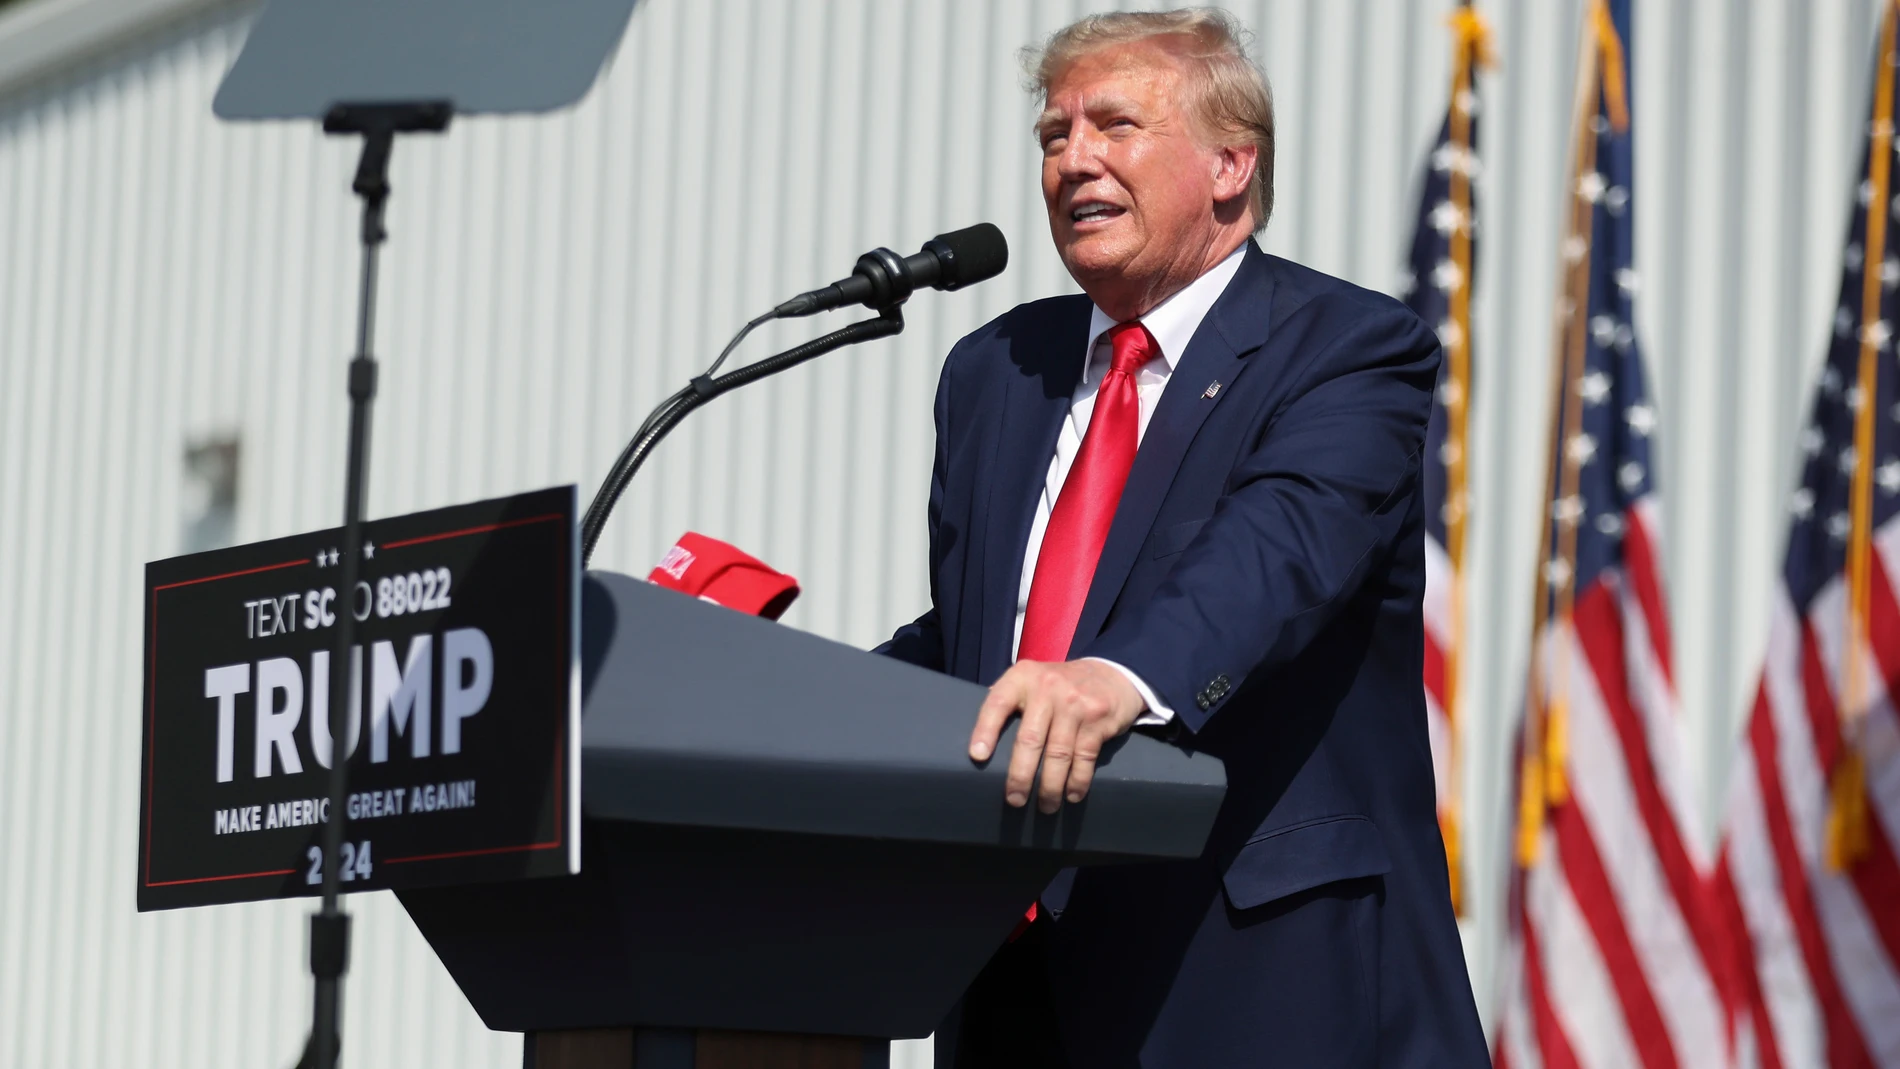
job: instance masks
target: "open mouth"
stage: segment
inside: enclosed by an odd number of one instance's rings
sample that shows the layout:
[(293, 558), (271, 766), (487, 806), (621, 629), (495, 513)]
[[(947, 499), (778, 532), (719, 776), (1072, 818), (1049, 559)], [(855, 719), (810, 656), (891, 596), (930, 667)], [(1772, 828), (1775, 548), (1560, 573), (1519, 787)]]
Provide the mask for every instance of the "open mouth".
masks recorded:
[(1125, 214), (1125, 209), (1118, 206), (1102, 202), (1091, 201), (1076, 204), (1071, 208), (1070, 215), (1072, 222), (1078, 226), (1086, 226), (1090, 224), (1104, 224)]

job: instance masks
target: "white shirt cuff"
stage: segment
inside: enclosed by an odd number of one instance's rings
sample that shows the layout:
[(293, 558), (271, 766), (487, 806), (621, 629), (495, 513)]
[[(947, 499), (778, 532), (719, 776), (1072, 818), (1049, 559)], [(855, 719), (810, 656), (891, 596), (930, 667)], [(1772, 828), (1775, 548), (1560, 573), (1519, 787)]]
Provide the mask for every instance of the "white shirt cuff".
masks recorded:
[(1153, 690), (1139, 677), (1128, 668), (1116, 662), (1098, 657), (1089, 657), (1081, 659), (1096, 661), (1115, 669), (1132, 685), (1144, 702), (1146, 709), (1135, 719), (1134, 726), (1157, 726), (1169, 724), (1175, 717), (1174, 711), (1161, 702)]

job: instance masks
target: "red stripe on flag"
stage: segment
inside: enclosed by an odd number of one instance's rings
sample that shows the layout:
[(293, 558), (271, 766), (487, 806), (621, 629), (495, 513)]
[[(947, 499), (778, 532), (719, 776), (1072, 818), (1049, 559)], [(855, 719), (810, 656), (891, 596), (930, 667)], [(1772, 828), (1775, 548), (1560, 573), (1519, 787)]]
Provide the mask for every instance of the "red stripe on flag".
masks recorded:
[(1824, 773), (1832, 769), (1839, 754), (1839, 731), (1830, 670), (1824, 661), (1812, 625), (1803, 619), (1801, 629), (1801, 667), (1805, 712), (1819, 766)]
[(1645, 1069), (1675, 1069), (1678, 1063), (1659, 1009), (1622, 918), (1595, 842), (1575, 802), (1554, 809), (1550, 821), (1561, 856), (1566, 880), (1590, 931), (1614, 989), (1631, 1040)]
[(1623, 550), (1625, 575), (1641, 607), (1650, 641), (1657, 661), (1664, 676), (1673, 686), (1672, 643), (1652, 538), (1638, 512), (1633, 509), (1626, 513), (1626, 533)]
[(1606, 584), (1596, 584), (1579, 600), (1574, 611), (1575, 630), (1598, 686), (1603, 703), (1617, 735), (1632, 792), (1669, 889), (1711, 976), (1719, 978), (1722, 963), (1728, 958), (1715, 920), (1709, 890), (1689, 856), (1672, 810), (1661, 793), (1655, 762), (1641, 718), (1631, 703), (1622, 618), (1615, 592)]
[(1737, 1046), (1739, 1020), (1745, 1016), (1752, 1024), (1758, 1051), (1758, 1069), (1782, 1069), (1779, 1046), (1756, 968), (1753, 938), (1747, 926), (1726, 852), (1720, 860), (1713, 881), (1715, 904), (1731, 940), (1726, 944), (1731, 954), (1720, 964), (1729, 1024), (1729, 1043), (1732, 1052)]
[[(1879, 808), (1872, 796), (1873, 780), (1870, 775), (1866, 790), (1870, 850), (1850, 871), (1862, 901), (1871, 907), (1866, 912), (1879, 933), (1889, 960), (1900, 964), (1900, 906), (1888, 908), (1881, 904), (1900, 903), (1900, 871)], [(1880, 553), (1872, 555), (1870, 641), (1885, 684), (1889, 707), (1895, 702), (1896, 684), (1900, 684), (1900, 607)]]
[[(1794, 841), (1787, 803), (1777, 765), (1778, 743), (1765, 686), (1760, 693), (1748, 726), (1764, 819), (1780, 880), (1783, 900), (1792, 922), (1811, 985), (1820, 1004), (1826, 1039), (1828, 1064), (1835, 1069), (1858, 1069), (1871, 1064), (1855, 1021), (1845, 1001), (1823, 937), (1808, 881), (1808, 874)], [(1803, 671), (1810, 697), (1810, 719), (1816, 715), (1812, 705), (1817, 688), (1825, 700), (1825, 678), (1816, 678), (1821, 670), (1818, 648), (1811, 628), (1804, 621), (1801, 628)], [(1831, 714), (1831, 700), (1823, 711)]]
[(1522, 943), (1524, 975), (1532, 1018), (1536, 1045), (1545, 1069), (1580, 1069), (1579, 1062), (1552, 1005), (1544, 974), (1542, 957), (1535, 930), (1527, 917), (1520, 915), (1520, 935)]

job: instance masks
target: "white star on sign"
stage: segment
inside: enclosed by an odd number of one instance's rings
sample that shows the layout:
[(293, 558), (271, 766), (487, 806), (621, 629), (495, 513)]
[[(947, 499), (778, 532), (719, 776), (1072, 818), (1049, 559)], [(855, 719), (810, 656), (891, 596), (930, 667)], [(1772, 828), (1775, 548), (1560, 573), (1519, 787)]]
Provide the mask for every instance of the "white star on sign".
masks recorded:
[(1646, 438), (1652, 433), (1658, 423), (1654, 408), (1646, 404), (1637, 404), (1629, 407), (1625, 413), (1626, 422), (1635, 435)]
[(371, 543), (366, 540), (363, 544), (363, 555), (365, 559), (373, 559), (376, 547)]
[(315, 557), (315, 565), (320, 568), (324, 567), (326, 562), (326, 553), (320, 550)]
[(1601, 371), (1593, 371), (1582, 376), (1578, 383), (1579, 395), (1585, 404), (1594, 406), (1602, 402), (1608, 395), (1612, 385), (1610, 377)]

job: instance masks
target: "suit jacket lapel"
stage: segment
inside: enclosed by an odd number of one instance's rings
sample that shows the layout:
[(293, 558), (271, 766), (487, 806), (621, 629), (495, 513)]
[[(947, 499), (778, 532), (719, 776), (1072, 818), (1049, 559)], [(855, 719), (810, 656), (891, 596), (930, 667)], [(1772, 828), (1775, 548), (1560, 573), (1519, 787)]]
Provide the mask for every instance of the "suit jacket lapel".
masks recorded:
[(980, 654), (976, 678), (987, 685), (1011, 664), (1015, 617), (1027, 541), (1063, 419), (1067, 416), (1083, 364), (1085, 342), (1092, 304), (1080, 297), (1049, 320), (1049, 329), (1010, 339), (1012, 371), (1005, 389), (987, 495), (979, 494), (984, 514), (978, 517), (975, 529), (984, 531)]
[[(1265, 255), (1251, 240), (1239, 271), (1209, 312), (1176, 365), (1145, 432), (1095, 572), (1070, 648), (1071, 658), (1099, 634), (1132, 569), (1191, 442), (1216, 405), (1234, 393), (1230, 386), (1244, 367), (1244, 358), (1265, 343), (1271, 306), (1272, 280)], [(1210, 398), (1205, 392), (1216, 381), (1223, 385)]]

